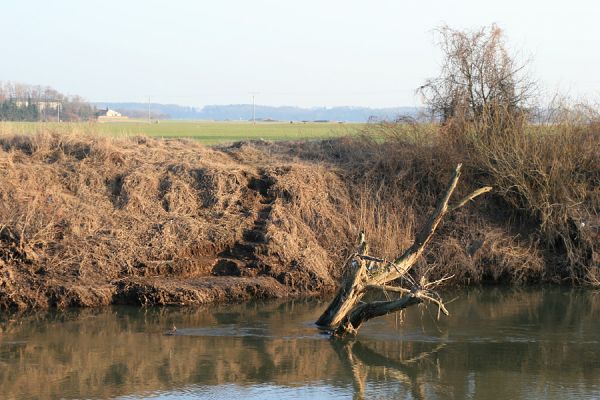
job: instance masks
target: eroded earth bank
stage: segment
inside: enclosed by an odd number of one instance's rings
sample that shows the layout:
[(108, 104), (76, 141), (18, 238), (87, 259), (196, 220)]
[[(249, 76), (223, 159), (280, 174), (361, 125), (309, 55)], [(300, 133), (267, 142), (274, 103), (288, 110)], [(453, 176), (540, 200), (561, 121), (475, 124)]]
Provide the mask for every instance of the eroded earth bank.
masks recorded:
[[(27, 136), (0, 135), (0, 309), (16, 309), (123, 304), (154, 305), (185, 305), (258, 298), (312, 295), (333, 290), (342, 272), (340, 268), (354, 246), (358, 231), (365, 230), (376, 255), (392, 257), (410, 245), (414, 231), (432, 208), (454, 166), (463, 157), (440, 147), (418, 147), (407, 143), (390, 146), (360, 138), (302, 143), (243, 142), (219, 147), (205, 147), (190, 141), (141, 138), (116, 139), (51, 134)], [(426, 271), (431, 278), (454, 273), (455, 284), (489, 281), (518, 283), (593, 279), (598, 270), (598, 231), (593, 218), (573, 233), (581, 254), (578, 264), (569, 261), (566, 247), (543, 240), (543, 230), (534, 216), (512, 208), (500, 194), (491, 194), (448, 217), (415, 273)], [(459, 195), (490, 179), (467, 162)]]

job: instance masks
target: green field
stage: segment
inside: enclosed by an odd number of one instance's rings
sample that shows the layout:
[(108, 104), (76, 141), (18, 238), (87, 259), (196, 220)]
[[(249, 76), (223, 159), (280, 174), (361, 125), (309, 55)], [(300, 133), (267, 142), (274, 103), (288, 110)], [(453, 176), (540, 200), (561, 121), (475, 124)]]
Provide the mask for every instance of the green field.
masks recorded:
[(258, 122), (254, 125), (250, 122), (218, 122), (196, 121), (162, 121), (158, 123), (152, 123), (133, 121), (131, 122), (94, 123), (46, 123), (0, 122), (0, 133), (19, 133), (28, 134), (43, 131), (55, 132), (92, 133), (113, 136), (133, 136), (142, 135), (167, 138), (190, 138), (206, 144), (222, 143), (253, 139), (276, 140), (304, 140), (319, 139), (357, 134), (365, 124), (355, 123), (300, 123)]

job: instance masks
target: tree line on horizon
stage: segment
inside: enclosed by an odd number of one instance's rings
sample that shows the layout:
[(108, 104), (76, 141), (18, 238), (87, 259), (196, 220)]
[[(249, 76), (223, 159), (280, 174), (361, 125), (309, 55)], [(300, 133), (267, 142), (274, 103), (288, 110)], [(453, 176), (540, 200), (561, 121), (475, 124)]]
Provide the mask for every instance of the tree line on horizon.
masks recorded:
[(31, 85), (25, 84), (6, 82), (7, 83), (0, 83), (0, 121), (28, 121), (32, 122), (39, 121), (84, 121), (92, 119), (95, 117), (97, 110), (95, 106), (89, 103), (79, 96), (67, 96), (48, 86)]

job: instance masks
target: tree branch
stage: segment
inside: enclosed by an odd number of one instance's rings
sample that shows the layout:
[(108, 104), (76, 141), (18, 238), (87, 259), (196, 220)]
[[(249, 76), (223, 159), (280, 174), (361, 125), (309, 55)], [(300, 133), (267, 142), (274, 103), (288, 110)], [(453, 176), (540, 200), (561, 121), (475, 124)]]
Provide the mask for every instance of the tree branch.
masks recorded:
[(483, 194), (489, 192), (494, 188), (487, 186), (476, 190), (456, 203), (448, 207), (448, 212), (451, 212), (463, 206), (470, 201)]
[(401, 287), (388, 285), (384, 285), (368, 284), (367, 286), (366, 284), (366, 289), (380, 290), (386, 292), (393, 292), (405, 294), (411, 293), (410, 289), (403, 288)]
[(457, 185), (460, 176), (462, 164), (458, 164), (449, 182), (446, 190), (443, 196), (438, 201), (436, 208), (418, 234), (414, 242), (401, 256), (397, 257), (391, 265), (383, 268), (374, 275), (370, 281), (374, 284), (382, 284), (397, 279), (406, 273), (416, 261), (422, 253), (433, 235), (437, 227), (448, 210), (448, 202)]

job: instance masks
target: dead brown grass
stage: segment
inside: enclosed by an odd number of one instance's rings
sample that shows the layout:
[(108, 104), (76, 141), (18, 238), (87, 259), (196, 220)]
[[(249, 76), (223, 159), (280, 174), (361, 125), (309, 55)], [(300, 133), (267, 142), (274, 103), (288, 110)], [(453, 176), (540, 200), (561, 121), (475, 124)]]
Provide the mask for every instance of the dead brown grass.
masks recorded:
[(547, 281), (598, 284), (600, 218), (600, 141), (598, 125), (590, 122), (555, 123), (535, 132), (512, 130), (493, 133), (493, 126), (480, 135), (475, 129), (458, 135), (443, 129), (405, 122), (377, 125), (362, 137), (299, 143), (242, 143), (212, 148), (181, 140), (166, 141), (146, 138), (112, 139), (76, 133), (42, 132), (31, 135), (0, 134), (0, 308), (94, 306), (114, 303), (155, 304), (187, 304), (316, 293), (332, 289), (341, 273), (339, 269), (359, 231), (365, 231), (374, 254), (392, 259), (411, 243), (416, 229), (429, 213), (455, 165), (462, 160), (466, 167), (456, 196), (461, 197), (482, 184), (496, 187), (493, 194), (453, 213), (443, 225), (416, 272), (435, 278), (454, 273), (456, 283), (499, 282), (524, 283)]
[[(524, 116), (513, 116), (499, 108), (492, 114), (498, 118), (473, 122), (453, 121), (432, 131), (431, 126), (404, 122), (379, 124), (366, 133), (385, 137), (383, 144), (370, 143), (370, 155), (362, 160), (371, 160), (372, 168), (365, 177), (371, 186), (370, 193), (377, 193), (382, 185), (386, 187), (385, 204), (399, 200), (398, 206), (416, 207), (418, 216), (426, 211), (418, 205), (433, 205), (433, 197), (440, 192), (443, 173), (460, 161), (465, 162), (467, 170), (461, 188), (468, 190), (484, 185), (494, 186), (495, 190), (482, 204), (481, 212), (459, 212), (450, 225), (454, 228), (453, 237), (434, 243), (427, 261), (441, 272), (452, 273), (466, 281), (487, 279), (520, 282), (542, 280), (598, 285), (600, 262), (600, 127), (598, 116), (588, 109), (561, 107), (541, 125), (528, 125)], [(486, 257), (474, 256), (468, 249), (477, 243)], [(390, 184), (390, 177), (400, 177), (395, 184)]]
[(497, 130), (493, 122), (485, 127), (487, 134), (483, 135), (472, 129), (465, 132), (462, 141), (467, 149), (472, 167), (481, 174), (483, 180), (494, 182), (497, 194), (514, 220), (520, 219), (520, 224), (534, 231), (531, 236), (537, 239), (541, 248), (548, 254), (546, 275), (548, 279), (559, 281), (568, 280), (572, 283), (585, 283), (598, 284), (600, 226), (600, 118), (590, 109), (584, 112), (579, 107), (571, 108), (562, 107), (557, 115), (549, 117), (542, 124), (532, 127), (520, 121), (513, 122), (509, 129)]
[[(187, 304), (265, 296), (278, 297), (296, 293), (313, 293), (333, 287), (332, 273), (338, 256), (328, 253), (335, 247), (326, 233), (347, 229), (341, 222), (338, 209), (346, 206), (338, 199), (343, 199), (345, 189), (338, 177), (331, 172), (274, 159), (267, 160), (263, 152), (249, 145), (233, 146), (225, 151), (207, 148), (188, 141), (165, 141), (142, 138), (114, 139), (75, 135), (39, 134), (30, 136), (0, 135), (0, 307), (5, 308), (89, 306), (123, 302), (143, 304)], [(262, 161), (239, 162), (240, 157)]]
[(465, 173), (459, 187), (458, 198), (480, 186), (494, 186), (494, 192), (464, 210), (459, 210), (446, 222), (417, 271), (438, 278), (444, 275), (455, 275), (455, 282), (469, 283), (487, 281), (521, 283), (543, 281), (598, 285), (600, 273), (600, 125), (596, 114), (589, 108), (559, 106), (542, 124), (530, 125), (524, 115), (515, 115), (499, 108), (489, 115), (494, 117), (472, 122), (452, 121), (442, 127), (402, 120), (368, 126), (363, 137), (301, 146), (287, 152), (311, 162), (334, 163), (352, 186), (351, 194), (359, 211), (351, 220), (366, 233), (376, 253), (391, 259), (411, 243), (415, 228), (430, 211), (443, 188), (449, 171), (459, 162), (465, 162)]

